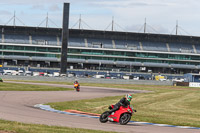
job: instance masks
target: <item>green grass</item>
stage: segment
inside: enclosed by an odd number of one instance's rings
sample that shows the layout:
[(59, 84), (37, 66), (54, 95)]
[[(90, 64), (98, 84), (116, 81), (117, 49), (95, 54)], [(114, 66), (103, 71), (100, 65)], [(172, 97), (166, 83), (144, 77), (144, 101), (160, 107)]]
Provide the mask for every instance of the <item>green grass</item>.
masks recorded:
[(109, 132), (97, 130), (92, 130), (76, 128), (61, 127), (55, 126), (40, 125), (36, 124), (27, 124), (16, 122), (8, 121), (4, 120), (0, 120), (0, 132), (3, 131), (7, 131), (9, 133), (95, 133), (115, 133), (113, 132)]
[[(189, 126), (200, 127), (200, 89), (198, 88), (181, 87), (165, 86), (155, 86), (133, 85), (109, 85), (103, 84), (98, 86), (107, 87), (105, 86), (120, 88), (135, 89), (146, 90), (150, 90), (154, 92), (148, 93), (133, 94), (133, 99), (131, 103), (138, 112), (133, 115), (132, 120), (137, 121), (142, 121), (156, 123), (175, 125)], [(96, 113), (101, 113), (107, 110), (108, 105), (117, 103), (122, 96), (117, 96), (113, 97), (109, 97), (99, 98), (87, 100), (72, 101), (68, 102), (52, 103), (48, 103), (52, 107), (61, 110), (72, 109), (89, 112)]]
[(62, 91), (73, 90), (73, 88), (69, 88), (57, 87), (49, 86), (35, 85), (21, 84), (11, 83), (7, 83), (1, 82), (0, 85), (0, 91)]

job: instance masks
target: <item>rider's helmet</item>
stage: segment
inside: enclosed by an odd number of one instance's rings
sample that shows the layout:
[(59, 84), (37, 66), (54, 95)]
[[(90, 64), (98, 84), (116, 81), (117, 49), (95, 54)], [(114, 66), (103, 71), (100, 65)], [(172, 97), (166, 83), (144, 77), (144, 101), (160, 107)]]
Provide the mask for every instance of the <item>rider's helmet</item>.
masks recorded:
[(130, 102), (132, 98), (132, 95), (130, 94), (126, 94), (125, 96), (126, 100), (128, 100)]
[(74, 83), (78, 83), (77, 79)]

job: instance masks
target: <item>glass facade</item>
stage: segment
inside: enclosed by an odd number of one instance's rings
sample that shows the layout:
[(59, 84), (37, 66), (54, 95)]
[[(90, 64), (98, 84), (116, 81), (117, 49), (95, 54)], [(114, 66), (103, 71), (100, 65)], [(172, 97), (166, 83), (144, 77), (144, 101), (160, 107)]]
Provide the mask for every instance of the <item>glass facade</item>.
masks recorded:
[[(136, 62), (147, 63), (145, 62), (154, 63), (160, 63), (175, 64), (196, 65), (200, 65), (200, 56), (196, 54), (178, 54), (166, 52), (158, 53), (160, 52), (145, 52), (141, 51), (141, 52), (136, 51), (132, 51), (122, 50), (124, 51), (116, 50), (104, 50), (96, 49), (74, 48), (70, 48), (69, 46), (68, 51), (68, 58), (90, 60), (88, 59), (97, 60), (120, 61), (132, 62)], [(35, 46), (26, 46), (4, 45), (0, 45), (0, 55), (17, 56), (41, 57), (47, 57), (60, 58), (61, 51), (61, 47), (51, 47), (45, 46), (47, 47)]]
[(20, 46), (6, 45), (0, 45), (0, 50), (8, 50), (19, 51), (26, 52), (24, 51), (39, 52), (53, 52), (60, 53), (61, 52), (61, 48), (57, 48), (47, 47), (42, 47), (28, 46)]
[[(159, 63), (178, 64), (196, 65), (200, 65), (200, 56), (194, 55), (188, 55), (169, 53), (146, 53), (142, 52), (124, 51), (112, 51), (94, 50), (76, 49), (69, 49), (69, 54), (73, 54), (74, 55), (69, 57), (71, 58), (88, 59), (111, 60), (116, 61), (125, 61), (136, 62), (140, 62), (145, 63), (143, 62)], [(98, 57), (99, 56), (101, 57)]]

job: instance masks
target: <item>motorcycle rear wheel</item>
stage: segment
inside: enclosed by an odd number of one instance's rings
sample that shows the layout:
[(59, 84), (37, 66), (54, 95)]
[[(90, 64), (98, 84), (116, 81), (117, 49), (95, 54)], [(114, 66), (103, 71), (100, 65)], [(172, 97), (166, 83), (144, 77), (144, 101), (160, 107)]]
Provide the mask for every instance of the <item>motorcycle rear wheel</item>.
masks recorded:
[(80, 88), (76, 88), (76, 91), (79, 92), (80, 90)]
[(129, 122), (131, 118), (131, 114), (129, 113), (126, 113), (122, 114), (119, 120), (119, 122), (121, 125), (125, 125)]
[(103, 113), (102, 113), (100, 117), (99, 116), (99, 121), (102, 123), (106, 123), (108, 120), (109, 112), (107, 111)]

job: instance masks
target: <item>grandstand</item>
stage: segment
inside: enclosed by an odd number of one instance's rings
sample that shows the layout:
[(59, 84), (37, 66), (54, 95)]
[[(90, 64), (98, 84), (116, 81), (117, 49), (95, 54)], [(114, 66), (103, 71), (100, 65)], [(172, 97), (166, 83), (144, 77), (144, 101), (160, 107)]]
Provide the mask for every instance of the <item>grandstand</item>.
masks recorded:
[[(160, 34), (138, 33), (124, 32), (106, 31), (88, 30), (70, 29), (69, 32), (68, 59), (68, 68), (81, 69), (85, 69), (100, 70), (98, 69), (111, 70), (116, 69), (120, 71), (147, 71), (167, 73), (184, 73), (198, 71), (200, 68), (200, 37), (189, 36), (169, 35)], [(56, 28), (23, 27), (21, 26), (0, 26), (0, 64), (22, 66), (45, 67), (59, 68), (60, 66), (62, 38), (61, 37), (62, 29)]]

